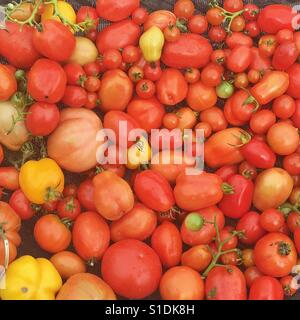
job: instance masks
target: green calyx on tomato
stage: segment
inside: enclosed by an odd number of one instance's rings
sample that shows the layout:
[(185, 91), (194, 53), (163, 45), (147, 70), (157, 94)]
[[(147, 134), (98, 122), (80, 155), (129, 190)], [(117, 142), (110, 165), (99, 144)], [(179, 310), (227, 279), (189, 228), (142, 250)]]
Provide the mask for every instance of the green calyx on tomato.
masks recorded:
[(289, 214), (293, 212), (297, 212), (300, 216), (300, 206), (297, 202), (295, 205), (291, 205), (293, 204), (286, 202), (288, 203), (285, 203), (278, 208), (278, 210), (282, 212), (286, 218), (287, 218)]
[(221, 187), (224, 194), (234, 194), (235, 192), (233, 186), (227, 183), (223, 183)]
[(187, 20), (180, 18), (181, 19), (177, 19), (176, 22), (176, 26), (181, 32), (186, 33), (188, 32), (187, 21)]
[(282, 241), (278, 243), (278, 253), (282, 256), (286, 256), (290, 254), (291, 250), (291, 248), (289, 244), (285, 242)]
[(188, 230), (192, 231), (196, 231), (194, 232), (201, 230), (204, 224), (204, 220), (202, 216), (200, 214), (196, 213), (191, 213), (186, 217), (185, 224)]
[(230, 82), (226, 81), (223, 81), (221, 84), (216, 87), (216, 92), (218, 97), (223, 99), (227, 99), (231, 97), (234, 91), (234, 87), (233, 86)]

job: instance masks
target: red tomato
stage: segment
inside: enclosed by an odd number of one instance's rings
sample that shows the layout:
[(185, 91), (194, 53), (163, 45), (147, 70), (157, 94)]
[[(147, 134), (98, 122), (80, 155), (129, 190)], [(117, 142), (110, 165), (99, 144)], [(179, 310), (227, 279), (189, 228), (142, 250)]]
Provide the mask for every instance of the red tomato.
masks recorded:
[(204, 300), (204, 282), (199, 273), (189, 267), (185, 266), (177, 266), (169, 269), (162, 277), (160, 284), (160, 294), (163, 300)]
[(163, 118), (165, 114), (165, 109), (161, 103), (154, 97), (150, 99), (142, 99), (136, 98), (131, 101), (128, 105), (127, 110), (128, 115), (132, 116), (139, 124), (140, 128), (144, 129), (148, 134), (153, 129), (159, 129), (162, 125)]
[(185, 99), (188, 91), (188, 86), (186, 82), (184, 77), (181, 72), (175, 69), (165, 69), (162, 74), (162, 75), (156, 84), (157, 97), (159, 101), (163, 104), (168, 105), (175, 105), (179, 103)]
[(143, 25), (146, 21), (149, 15), (149, 14), (145, 8), (140, 7), (135, 10), (134, 11), (132, 14), (132, 19), (135, 23), (139, 25)]
[(273, 56), (272, 64), (275, 69), (280, 70), (285, 70), (287, 69), (295, 63), (299, 55), (299, 52), (294, 42), (286, 42), (286, 43), (280, 44), (276, 49)]
[(250, 142), (246, 144), (241, 148), (241, 152), (245, 159), (251, 164), (258, 168), (265, 169), (271, 168), (274, 167), (276, 160), (276, 155), (266, 143), (255, 138), (253, 138)]
[(69, 63), (65, 65), (64, 66), (64, 70), (66, 74), (67, 78), (67, 83), (70, 85), (78, 86), (83, 84), (86, 78), (86, 74), (83, 68), (80, 64), (74, 63)]
[(249, 93), (244, 90), (240, 90), (235, 92), (233, 96), (232, 97), (231, 107), (232, 115), (237, 119), (241, 121), (245, 121), (245, 122), (249, 121), (251, 117), (258, 107), (252, 100), (253, 100), (249, 94)]
[(245, 27), (244, 32), (251, 37), (254, 38), (258, 37), (260, 33), (260, 30), (258, 25), (256, 21), (251, 21), (249, 22), (245, 25)]
[(100, 107), (101, 111), (120, 110), (124, 110), (127, 106), (132, 97), (133, 91), (133, 84), (125, 73), (118, 69), (108, 71), (103, 75), (102, 80), (101, 87), (99, 91)]
[[(128, 147), (129, 147), (135, 143), (135, 141), (130, 140), (130, 133), (132, 130), (139, 129), (140, 127), (139, 123), (137, 122), (135, 117), (131, 115), (121, 111), (110, 111), (105, 114), (103, 124), (104, 128), (113, 130), (115, 134), (117, 140), (112, 143), (119, 144), (122, 140), (123, 139), (127, 139)], [(120, 131), (120, 126), (121, 122), (126, 123), (127, 128), (126, 132)], [(125, 138), (123, 135), (126, 134)]]
[(206, 298), (209, 300), (246, 300), (247, 298), (246, 282), (243, 274), (237, 267), (232, 265), (226, 266), (218, 266), (213, 268), (208, 274), (206, 281), (206, 288), (205, 286)]
[(73, 196), (68, 196), (58, 202), (57, 210), (58, 212), (59, 217), (63, 219), (66, 218), (71, 220), (75, 220), (79, 215), (81, 213), (81, 209), (79, 201)]
[(96, 211), (96, 208), (94, 202), (94, 188), (93, 183), (91, 179), (88, 179), (84, 181), (79, 185), (77, 193), (78, 200), (79, 200), (81, 205), (86, 209), (92, 211)]
[(144, 74), (145, 78), (152, 81), (156, 81), (159, 80), (162, 75), (162, 72), (159, 61), (155, 63), (153, 63), (149, 64), (149, 63), (144, 66)]
[(111, 24), (98, 33), (96, 43), (98, 49), (100, 53), (103, 53), (109, 49), (121, 49), (129, 45), (136, 45), (140, 36), (141, 32), (140, 27), (131, 20), (127, 19), (129, 20), (125, 20)]
[[(287, 220), (287, 225), (290, 231), (290, 232), (294, 233), (297, 228), (300, 227), (300, 216), (298, 212), (294, 211), (293, 211), (289, 213)], [(298, 247), (296, 243), (296, 248)], [(294, 240), (295, 242), (295, 239)]]
[(90, 6), (81, 6), (78, 11), (76, 17), (76, 22), (77, 24), (82, 23), (88, 23), (88, 30), (91, 31), (96, 30), (99, 22), (99, 18), (96, 9)]
[(232, 49), (237, 46), (246, 46), (250, 48), (253, 46), (253, 42), (252, 38), (248, 36), (243, 33), (239, 32), (233, 32), (229, 34), (228, 34), (225, 43), (226, 41), (226, 45), (231, 49)]
[(14, 191), (12, 190), (17, 190), (19, 187), (19, 171), (14, 167), (0, 167), (0, 187), (4, 187), (2, 188)]
[(130, 299), (141, 299), (150, 295), (158, 288), (162, 272), (162, 268), (159, 258), (152, 248), (140, 241), (131, 239), (133, 240), (122, 240), (110, 246), (104, 255), (102, 260), (101, 271), (103, 278), (112, 288), (117, 294)]
[(250, 65), (250, 68), (254, 70), (256, 70), (260, 72), (263, 72), (270, 69), (271, 67), (271, 62), (270, 58), (262, 56), (258, 48), (254, 47), (251, 48), (252, 56), (252, 61)]
[(124, 48), (122, 52), (122, 57), (124, 62), (129, 64), (137, 62), (140, 59), (141, 55), (141, 51), (138, 47), (131, 45), (129, 45)]
[(229, 178), (238, 173), (238, 167), (235, 165), (225, 165), (218, 169), (215, 173), (216, 174), (221, 177), (221, 179), (225, 182), (227, 182)]
[(208, 86), (214, 87), (219, 85), (220, 84), (222, 80), (222, 76), (224, 71), (223, 67), (217, 64), (213, 63), (210, 63), (204, 67), (201, 73), (201, 79), (204, 84)]
[(73, 108), (79, 108), (83, 107), (86, 103), (87, 101), (87, 93), (85, 89), (81, 87), (77, 86), (72, 86), (68, 85), (65, 90), (64, 97), (63, 95), (62, 101), (65, 106)]
[(5, 66), (1, 64), (0, 65), (0, 101), (7, 101), (17, 90), (17, 82), (14, 76), (10, 70)]
[(250, 288), (255, 280), (264, 275), (254, 266), (250, 266), (252, 267), (248, 267), (244, 272), (244, 274), (246, 282), (248, 288)]
[(55, 103), (59, 102), (62, 98), (64, 94), (66, 87), (67, 80), (66, 75), (63, 69), (57, 62), (46, 59), (38, 59), (34, 64), (30, 70), (28, 74), (28, 92), (35, 101), (42, 102)]
[(96, 76), (88, 76), (84, 83), (84, 87), (87, 91), (89, 93), (94, 93), (98, 91), (100, 89), (101, 83), (100, 79)]
[(291, 297), (292, 296), (296, 294), (297, 290), (294, 285), (293, 276), (287, 276), (280, 279), (280, 282), (283, 288), (285, 296)]
[(28, 114), (26, 118), (26, 126), (33, 136), (46, 136), (50, 134), (55, 130), (59, 123), (60, 117), (60, 113), (58, 107), (54, 104), (45, 103), (41, 102), (38, 102), (30, 106), (28, 110)]
[(67, 249), (71, 242), (71, 233), (67, 226), (59, 218), (59, 217), (53, 214), (49, 214), (41, 217), (36, 223), (34, 227), (34, 236), (35, 240), (40, 247), (44, 250), (50, 253), (57, 253), (66, 249)]
[(204, 66), (209, 62), (211, 54), (213, 50), (208, 40), (201, 36), (196, 34), (181, 34), (179, 40), (175, 42), (168, 42), (165, 44), (162, 56), (162, 60), (167, 66), (180, 69), (193, 67), (200, 68)]
[(224, 115), (229, 124), (230, 124), (233, 126), (243, 126), (245, 123), (245, 121), (242, 121), (236, 118), (233, 113), (233, 96), (228, 99), (227, 100), (224, 107)]
[(206, 32), (208, 28), (208, 23), (206, 17), (200, 14), (199, 14), (190, 18), (188, 22), (188, 27), (191, 33), (202, 34)]
[(87, 76), (95, 76), (95, 77), (99, 76), (100, 73), (103, 72), (99, 64), (100, 59), (101, 60), (102, 68), (104, 68), (105, 69), (103, 65), (103, 56), (101, 56), (96, 62), (92, 62), (88, 63), (83, 66), (83, 69)]
[(169, 26), (163, 30), (165, 40), (168, 42), (174, 42), (179, 40), (180, 36), (180, 29), (178, 27), (174, 26), (170, 25), (172, 26)]
[(287, 29), (292, 30), (292, 19), (298, 14), (295, 10), (293, 11), (292, 7), (287, 5), (277, 4), (271, 4), (273, 5), (268, 5), (262, 9), (259, 15), (257, 20), (261, 30), (266, 33), (275, 34), (282, 29)]
[(251, 180), (247, 179), (241, 175), (232, 175), (222, 187), (225, 194), (219, 205), (220, 208), (226, 216), (235, 219), (240, 218), (251, 208), (253, 194), (254, 186)]
[(283, 163), (283, 167), (289, 174), (294, 175), (300, 175), (300, 153), (292, 153), (284, 158)]
[(141, 80), (137, 83), (136, 88), (136, 92), (139, 97), (143, 99), (149, 99), (153, 97), (155, 93), (156, 89), (155, 85), (152, 81), (148, 80)]
[(275, 115), (279, 118), (283, 120), (286, 120), (293, 116), (296, 110), (296, 104), (294, 99), (288, 95), (282, 95), (274, 100), (273, 106), (272, 109)]
[(287, 71), (287, 72), (289, 76), (289, 85), (288, 89), (287, 94), (294, 98), (299, 99), (300, 97), (300, 76), (299, 78), (300, 70), (300, 64), (298, 63), (294, 63)]
[(31, 219), (34, 215), (34, 210), (33, 210), (30, 202), (26, 197), (23, 192), (19, 189), (15, 191), (14, 191), (10, 198), (9, 203), (9, 204), (15, 212), (19, 215), (22, 220), (27, 220)]
[(252, 58), (252, 56), (250, 48), (246, 46), (237, 46), (233, 48), (226, 61), (228, 69), (236, 73), (239, 73), (245, 71), (249, 66), (251, 62)]
[(175, 202), (173, 191), (168, 181), (160, 174), (154, 171), (150, 170), (146, 170), (136, 175), (134, 183), (134, 190), (136, 194), (140, 201), (153, 210), (161, 212), (165, 212), (169, 210), (174, 206)]
[(182, 173), (177, 177), (176, 181), (176, 185), (174, 190), (174, 194), (177, 205), (184, 210), (191, 211), (200, 209), (217, 204), (223, 198), (223, 193), (221, 187), (222, 181), (220, 177), (214, 174), (203, 172), (198, 175), (186, 175)]
[(257, 5), (250, 3), (244, 5), (244, 10), (243, 15), (245, 19), (249, 21), (256, 20), (259, 13), (259, 7)]
[(155, 212), (143, 205), (137, 202), (132, 210), (125, 215), (120, 219), (116, 221), (113, 221), (110, 227), (111, 231), (111, 237), (112, 241), (116, 242), (122, 240), (129, 239), (144, 240), (151, 236), (157, 225), (157, 216)]
[(5, 26), (6, 24), (6, 29), (0, 29), (0, 41), (1, 45), (0, 50), (0, 55), (4, 57), (11, 64), (18, 68), (27, 69), (31, 67), (37, 59), (39, 59), (40, 55), (33, 45), (32, 37), (36, 29), (25, 24), (21, 29), (19, 24), (6, 21)]
[(67, 26), (60, 22), (52, 19), (42, 21), (41, 26), (41, 31), (36, 28), (33, 38), (33, 43), (38, 52), (47, 58), (55, 61), (62, 62), (68, 60), (71, 56), (75, 48), (76, 43), (75, 38), (73, 34)]
[(275, 114), (271, 111), (267, 109), (263, 109), (253, 114), (250, 120), (250, 127), (253, 132), (257, 134), (265, 134), (276, 122), (276, 118)]
[(185, 75), (184, 73), (185, 77), (185, 78), (188, 83), (194, 83), (199, 81), (200, 79), (200, 71), (198, 69), (194, 68), (188, 68), (187, 70), (186, 68)]
[[(209, 207), (187, 215), (181, 227), (181, 236), (184, 243), (188, 245), (193, 246), (203, 244), (207, 244), (211, 243), (213, 239), (216, 235), (216, 231), (214, 227), (213, 223), (215, 219), (218, 226), (219, 230), (223, 230), (225, 223), (225, 218), (223, 213), (215, 206)], [(203, 223), (204, 220), (208, 223)]]
[(254, 250), (254, 260), (257, 267), (263, 274), (275, 277), (283, 277), (289, 274), (294, 266), (296, 265), (297, 259), (297, 253), (294, 245), (292, 240), (287, 236), (282, 233), (270, 233), (260, 239), (256, 244)]
[(86, 212), (79, 215), (75, 222), (73, 226), (72, 235), (73, 244), (76, 251), (80, 257), (87, 261), (93, 262), (101, 259), (104, 253), (109, 246), (110, 240), (110, 232), (109, 227), (105, 220), (96, 212)]
[(297, 227), (294, 232), (294, 242), (298, 253), (300, 253), (300, 228), (298, 227)]
[(263, 211), (260, 217), (259, 224), (268, 232), (279, 232), (282, 227), (284, 226), (285, 220), (284, 216), (279, 210), (275, 209), (270, 209)]
[(181, 259), (182, 249), (182, 242), (180, 233), (176, 226), (172, 222), (165, 221), (159, 226), (158, 226), (152, 235), (151, 240), (151, 245), (154, 250), (159, 256), (163, 266), (167, 268), (170, 268), (178, 265)]
[(109, 70), (119, 68), (122, 62), (122, 56), (118, 49), (107, 49), (103, 54), (103, 64), (105, 68)]
[(261, 276), (254, 281), (250, 288), (249, 299), (250, 300), (283, 300), (284, 298), (284, 292), (282, 287), (279, 281), (276, 279), (272, 277), (266, 276)]
[(212, 107), (216, 104), (217, 100), (217, 95), (215, 89), (215, 88), (206, 85), (200, 81), (197, 82), (189, 85), (188, 93), (186, 99), (189, 106), (196, 111), (202, 111), (204, 110)]
[(251, 245), (255, 243), (266, 233), (264, 229), (260, 226), (259, 220), (260, 216), (257, 212), (251, 211), (247, 213), (238, 221), (236, 228), (237, 231), (242, 231), (244, 232), (244, 236), (240, 238), (240, 242), (245, 243), (243, 244)]
[(144, 24), (144, 30), (146, 31), (152, 27), (152, 26), (156, 26), (163, 30), (168, 26), (171, 25), (176, 25), (176, 15), (170, 11), (164, 10), (159, 10), (151, 13), (148, 17), (148, 18)]
[(98, 13), (99, 17), (100, 17), (106, 20), (116, 22), (114, 21), (119, 21), (127, 18), (138, 8), (140, 4), (140, 0), (124, 0), (120, 2), (121, 1), (115, 0), (97, 0), (96, 5), (96, 9)]

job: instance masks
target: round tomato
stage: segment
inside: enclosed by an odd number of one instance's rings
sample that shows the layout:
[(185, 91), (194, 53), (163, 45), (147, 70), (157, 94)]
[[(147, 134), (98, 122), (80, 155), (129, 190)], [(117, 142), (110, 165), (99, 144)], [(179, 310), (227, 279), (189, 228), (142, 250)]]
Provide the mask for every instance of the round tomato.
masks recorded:
[(116, 243), (109, 247), (102, 259), (101, 272), (104, 279), (112, 288), (117, 294), (130, 299), (141, 299), (150, 295), (158, 288), (162, 272), (162, 268), (159, 258), (152, 248), (140, 241), (131, 239), (132, 240), (123, 240)]
[(86, 22), (88, 26), (88, 30), (91, 31), (96, 30), (99, 22), (99, 19), (98, 14), (95, 8), (90, 6), (81, 6), (78, 11), (76, 17), (76, 22), (77, 24)]
[(5, 66), (1, 64), (0, 65), (0, 101), (7, 101), (17, 90), (17, 82), (12, 72)]
[(99, 91), (100, 107), (101, 111), (118, 110), (124, 110), (127, 106), (132, 97), (133, 93), (133, 85), (129, 78), (123, 71), (117, 69), (108, 71), (103, 75), (102, 80), (101, 87)]
[(208, 28), (208, 22), (205, 16), (198, 14), (199, 15), (195, 15), (189, 19), (188, 23), (188, 27), (191, 33), (202, 34), (206, 32)]
[(66, 218), (71, 220), (75, 220), (79, 215), (81, 211), (81, 209), (79, 201), (73, 196), (69, 196), (59, 201), (57, 207), (58, 214), (60, 218), (64, 219)]
[(283, 300), (284, 298), (284, 292), (281, 283), (276, 279), (272, 277), (266, 276), (261, 276), (256, 279), (252, 284), (250, 288), (249, 299), (250, 300)]
[(257, 134), (265, 134), (276, 122), (276, 118), (275, 114), (271, 111), (267, 109), (263, 109), (253, 114), (250, 120), (250, 127), (253, 132)]
[(283, 226), (285, 222), (285, 220), (284, 216), (279, 210), (275, 209), (268, 209), (263, 212), (260, 216), (259, 224), (268, 232), (279, 232), (280, 230)]
[(175, 105), (179, 103), (185, 99), (188, 91), (188, 86), (186, 82), (184, 77), (180, 71), (175, 69), (165, 69), (156, 84), (157, 97), (159, 101), (163, 104), (168, 105)]
[(67, 86), (63, 97), (62, 100), (63, 104), (68, 107), (75, 108), (80, 108), (84, 106), (86, 104), (87, 100), (87, 93), (85, 89), (81, 87), (77, 86)]
[(152, 26), (156, 26), (162, 30), (164, 30), (167, 26), (172, 25), (176, 25), (176, 16), (173, 12), (165, 10), (158, 10), (151, 13), (144, 24), (144, 30), (146, 31), (152, 27)]
[(237, 73), (245, 71), (249, 66), (251, 62), (252, 58), (252, 54), (250, 48), (246, 46), (235, 46), (237, 47), (233, 48), (228, 57), (226, 61), (227, 67), (230, 71)]
[(212, 259), (212, 255), (209, 250), (207, 245), (196, 245), (184, 252), (181, 257), (181, 264), (185, 266), (187, 266), (199, 272), (201, 272), (205, 270), (209, 265)]
[(28, 74), (28, 92), (34, 100), (39, 102), (56, 103), (60, 101), (64, 95), (66, 87), (67, 80), (66, 75), (63, 69), (57, 62), (46, 59), (38, 59), (34, 64), (30, 70)]
[(84, 82), (86, 78), (86, 73), (81, 65), (77, 63), (69, 63), (65, 65), (64, 66), (64, 70), (66, 74), (67, 78), (67, 84), (76, 86), (77, 85), (82, 85)]
[(149, 15), (149, 14), (145, 8), (140, 7), (135, 10), (134, 11), (132, 14), (132, 19), (136, 24), (141, 25), (145, 23)]
[(86, 261), (89, 261), (91, 265), (96, 261), (101, 259), (104, 253), (107, 249), (109, 245), (110, 241), (110, 232), (109, 227), (105, 220), (96, 212), (85, 212), (80, 215), (75, 221), (72, 232), (72, 239), (74, 247), (79, 256)]
[(285, 70), (292, 66), (296, 61), (299, 55), (299, 52), (297, 48), (295, 43), (291, 42), (286, 42), (281, 44), (276, 48), (276, 49), (273, 56), (272, 63), (273, 67), (278, 70)]
[(19, 189), (19, 171), (14, 167), (0, 167), (0, 187), (2, 187), (9, 190), (15, 190)]
[(56, 253), (67, 249), (71, 242), (71, 237), (72, 239), (71, 233), (66, 224), (57, 216), (53, 214), (49, 214), (40, 218), (36, 223), (34, 227), (34, 237), (38, 245), (44, 250), (51, 253)]
[(168, 221), (164, 221), (161, 225), (156, 228), (152, 235), (151, 240), (151, 245), (154, 250), (159, 256), (163, 266), (168, 268), (173, 267), (179, 264), (181, 258), (182, 250), (182, 242), (179, 230), (174, 224)]
[(63, 62), (68, 60), (71, 56), (75, 48), (76, 43), (75, 38), (73, 34), (67, 26), (60, 22), (53, 19), (42, 21), (41, 26), (41, 31), (36, 28), (33, 38), (33, 42), (34, 46), (39, 53), (49, 59), (54, 61)]
[(269, 233), (260, 239), (256, 244), (254, 250), (254, 260), (257, 267), (263, 274), (274, 277), (283, 277), (289, 274), (297, 262), (297, 253), (294, 245), (292, 240), (287, 236), (281, 233)]
[(56, 104), (52, 104), (44, 102), (38, 102), (30, 106), (28, 110), (28, 114), (26, 118), (26, 126), (33, 136), (46, 136), (50, 134), (55, 130), (59, 123), (60, 117), (60, 113), (58, 108)]
[(150, 80), (141, 80), (137, 83), (136, 88), (136, 92), (139, 97), (143, 99), (149, 99), (153, 97), (155, 93), (156, 89), (155, 84)]
[(160, 294), (163, 300), (204, 300), (204, 282), (201, 277), (199, 273), (189, 267), (185, 266), (178, 266), (170, 269), (163, 275), (160, 284)]
[(212, 107), (216, 104), (217, 100), (217, 96), (215, 88), (209, 86), (200, 81), (197, 82), (189, 85), (189, 87), (186, 100), (187, 100), (188, 105), (194, 110), (200, 112), (204, 110)]

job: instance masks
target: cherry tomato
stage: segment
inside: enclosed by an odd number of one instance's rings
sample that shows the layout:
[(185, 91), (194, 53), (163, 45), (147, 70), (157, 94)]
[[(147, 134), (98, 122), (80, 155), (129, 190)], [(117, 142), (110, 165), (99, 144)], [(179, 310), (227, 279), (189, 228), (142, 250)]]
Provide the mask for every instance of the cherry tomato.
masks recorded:
[(283, 44), (284, 43), (293, 41), (294, 37), (294, 32), (288, 29), (282, 29), (278, 31), (276, 35), (276, 39), (279, 44)]
[(245, 280), (246, 278), (247, 287), (250, 288), (255, 280), (264, 275), (254, 266), (250, 266), (252, 267), (248, 267), (244, 272)]
[(62, 100), (62, 101), (67, 107), (76, 108), (80, 108), (84, 106), (87, 101), (87, 93), (85, 89), (81, 87), (77, 86), (67, 86), (63, 97)]
[(139, 25), (141, 25), (145, 23), (149, 15), (149, 14), (145, 8), (141, 8), (141, 7), (133, 11), (132, 16), (132, 18), (133, 22)]
[(36, 223), (34, 227), (34, 237), (38, 245), (44, 250), (50, 253), (57, 253), (66, 249), (67, 249), (71, 242), (71, 233), (67, 226), (62, 222), (58, 216), (52, 214), (48, 214), (41, 217)]
[(247, 213), (238, 221), (236, 228), (237, 231), (242, 231), (244, 232), (244, 236), (240, 238), (240, 242), (249, 245), (256, 243), (266, 232), (265, 231), (260, 225), (259, 220), (260, 215), (257, 212), (251, 211)]
[(76, 17), (76, 23), (86, 23), (89, 31), (92, 30), (96, 30), (99, 23), (99, 18), (96, 9), (90, 6), (81, 6), (78, 11)]
[(211, 41), (218, 43), (220, 43), (224, 41), (226, 37), (226, 32), (224, 28), (220, 26), (213, 26), (209, 29), (208, 34), (208, 36)]
[(108, 248), (103, 257), (101, 267), (101, 271), (103, 278), (112, 288), (117, 294), (130, 299), (141, 299), (150, 295), (158, 288), (162, 273), (162, 268), (159, 258), (152, 248), (140, 241), (132, 239), (128, 240), (122, 240), (114, 244)]
[(223, 6), (226, 11), (233, 12), (237, 12), (242, 10), (244, 6), (243, 1), (241, 0), (224, 0)]
[(194, 83), (200, 80), (200, 71), (198, 69), (194, 68), (188, 68), (188, 70), (187, 68), (185, 72), (184, 76), (185, 74), (185, 79), (187, 83)]
[(46, 136), (50, 134), (55, 130), (59, 123), (60, 119), (60, 113), (58, 107), (54, 104), (38, 102), (30, 106), (28, 110), (28, 114), (26, 118), (26, 126), (33, 136)]
[(86, 92), (92, 93), (96, 92), (100, 89), (101, 83), (101, 82), (98, 77), (94, 76), (88, 76), (84, 83), (84, 88), (88, 91)]
[(243, 15), (246, 20), (251, 21), (256, 20), (259, 13), (259, 7), (257, 5), (250, 3), (244, 5), (244, 10)]
[(276, 48), (276, 49), (273, 56), (272, 63), (273, 67), (278, 70), (286, 70), (293, 65), (296, 61), (299, 55), (299, 52), (294, 42), (286, 42), (281, 44)]
[(58, 202), (57, 210), (58, 212), (59, 217), (63, 219), (63, 218), (67, 218), (71, 220), (75, 220), (79, 215), (81, 213), (81, 209), (79, 201), (73, 196), (68, 196)]
[(239, 32), (231, 32), (231, 33), (227, 35), (225, 42), (227, 46), (231, 49), (232, 49), (237, 46), (246, 46), (250, 48), (253, 46), (253, 42), (252, 38), (248, 36), (243, 33)]
[(87, 94), (87, 100), (84, 106), (85, 108), (90, 109), (94, 109), (99, 106), (100, 102), (98, 98), (98, 94), (97, 93), (93, 93), (89, 92)]
[(260, 81), (261, 75), (259, 71), (254, 69), (250, 69), (247, 75), (248, 79), (250, 83), (255, 84)]
[(140, 81), (140, 80), (144, 78), (144, 73), (143, 69), (137, 66), (132, 66), (128, 71), (128, 75), (131, 80), (131, 81), (135, 83)]
[(233, 48), (231, 52), (226, 61), (226, 62), (228, 69), (236, 73), (242, 72), (246, 70), (249, 66), (251, 62), (251, 49), (246, 46), (235, 46), (237, 47)]
[(279, 118), (283, 120), (285, 120), (289, 118), (295, 113), (296, 109), (296, 104), (294, 99), (288, 95), (282, 95), (274, 100), (272, 109), (275, 115)]
[(105, 220), (96, 212), (84, 212), (78, 216), (74, 223), (72, 231), (72, 238), (74, 247), (77, 253), (80, 257), (86, 261), (89, 261), (92, 266), (94, 262), (101, 259), (104, 253), (109, 246), (110, 240), (110, 232), (109, 227)]
[(27, 220), (31, 219), (34, 215), (34, 211), (29, 200), (26, 197), (23, 192), (19, 189), (15, 191), (14, 191), (11, 196), (9, 202), (9, 204), (14, 211), (19, 215), (22, 220)]
[(254, 38), (258, 37), (260, 33), (260, 30), (258, 25), (256, 21), (251, 21), (249, 22), (245, 25), (245, 27), (244, 32), (251, 37)]
[(238, 16), (233, 19), (230, 27), (231, 31), (236, 32), (241, 32), (245, 29), (246, 23), (245, 19), (241, 16)]
[(228, 123), (224, 116), (224, 114), (221, 109), (220, 109), (217, 107), (212, 107), (201, 112), (200, 116), (200, 120), (203, 122), (209, 123), (212, 129), (212, 131), (216, 132), (219, 131), (226, 129), (228, 125)]
[(180, 29), (177, 27), (173, 25), (169, 25), (168, 27), (163, 30), (164, 36), (166, 41), (170, 42), (174, 42), (179, 40), (180, 36)]
[(291, 297), (292, 296), (296, 294), (297, 290), (294, 285), (293, 282), (293, 277), (291, 276), (286, 276), (282, 278), (281, 277), (280, 282), (283, 288), (285, 296)]
[(212, 259), (212, 256), (207, 246), (205, 245), (196, 245), (184, 252), (181, 257), (181, 263), (182, 265), (187, 266), (199, 272), (203, 271), (207, 268), (210, 263)]
[(148, 80), (141, 80), (137, 83), (136, 88), (136, 92), (139, 97), (143, 99), (148, 99), (153, 97), (155, 93), (156, 89), (155, 85), (152, 81)]
[(76, 197), (77, 195), (77, 189), (78, 189), (77, 185), (73, 184), (68, 184), (64, 186), (63, 194), (65, 197), (72, 196)]
[(218, 26), (224, 21), (224, 17), (221, 9), (217, 8), (210, 8), (206, 13), (206, 18), (209, 24), (213, 25), (214, 26)]
[(203, 130), (204, 136), (204, 138), (208, 138), (212, 133), (212, 129), (210, 124), (208, 123), (203, 122), (199, 122), (195, 127), (195, 130)]
[(124, 62), (129, 64), (137, 62), (140, 58), (141, 56), (141, 52), (139, 48), (135, 46), (131, 45), (127, 46), (122, 50), (122, 57)]
[(283, 215), (279, 210), (275, 209), (268, 209), (263, 212), (260, 216), (259, 224), (268, 232), (277, 232), (283, 227), (285, 220)]
[(86, 73), (82, 66), (80, 64), (74, 63), (69, 63), (64, 66), (64, 70), (67, 77), (67, 84), (76, 86), (77, 85), (82, 85), (84, 82), (86, 78)]
[[(95, 76), (95, 77), (99, 76), (100, 72), (104, 71), (102, 70), (101, 69), (98, 62), (91, 62), (89, 63), (88, 63), (83, 66), (84, 72), (85, 72), (87, 76)], [(103, 57), (101, 57), (101, 62), (103, 65)], [(104, 68), (104, 66), (101, 67)]]
[(276, 118), (275, 114), (271, 111), (267, 109), (263, 109), (253, 114), (250, 120), (250, 127), (253, 132), (257, 134), (265, 134), (276, 122)]
[[(235, 87), (240, 89), (247, 88), (249, 84), (249, 81), (246, 73), (244, 72), (243, 72), (235, 75), (234, 84)], [(232, 95), (232, 92), (229, 93)]]
[(189, 267), (185, 266), (177, 266), (169, 269), (162, 277), (160, 284), (160, 294), (163, 300), (204, 300), (204, 283), (199, 273)]
[(155, 81), (159, 80), (162, 75), (162, 70), (159, 62), (157, 62), (153, 64), (146, 64), (144, 67), (144, 74), (146, 79), (150, 80), (155, 82)]
[(201, 73), (201, 79), (204, 84), (208, 86), (214, 87), (219, 85), (221, 82), (224, 69), (219, 65), (217, 64), (211, 63), (204, 67), (204, 68)]
[(275, 36), (271, 35), (263, 35), (260, 39), (258, 44), (258, 48), (261, 55), (265, 57), (269, 57), (273, 56), (277, 46), (277, 41)]
[(77, 193), (78, 200), (79, 200), (81, 205), (86, 209), (92, 211), (96, 211), (96, 208), (94, 202), (94, 188), (93, 183), (91, 179), (88, 179), (84, 181), (79, 185)]
[(174, 6), (174, 14), (179, 18), (189, 19), (190, 18), (193, 16), (195, 9), (195, 7), (193, 1), (189, 0), (177, 0)]
[(284, 298), (284, 292), (282, 286), (279, 281), (275, 278), (268, 276), (262, 276), (255, 279), (250, 288), (249, 299), (250, 300), (283, 300)]
[(163, 120), (163, 126), (168, 129), (171, 130), (176, 129), (179, 123), (179, 119), (175, 113), (168, 113), (164, 115)]
[(215, 88), (209, 86), (200, 81), (197, 82), (192, 84), (189, 87), (186, 99), (188, 104), (193, 110), (198, 111), (202, 111), (209, 108), (214, 106), (215, 105), (217, 101), (217, 97)]
[(198, 14), (199, 15), (195, 15), (189, 19), (188, 23), (188, 27), (191, 33), (202, 34), (206, 32), (208, 28), (208, 22), (205, 16)]
[(122, 61), (122, 56), (120, 52), (116, 49), (109, 49), (103, 53), (103, 64), (105, 68), (109, 70), (112, 69), (116, 69), (121, 65)]

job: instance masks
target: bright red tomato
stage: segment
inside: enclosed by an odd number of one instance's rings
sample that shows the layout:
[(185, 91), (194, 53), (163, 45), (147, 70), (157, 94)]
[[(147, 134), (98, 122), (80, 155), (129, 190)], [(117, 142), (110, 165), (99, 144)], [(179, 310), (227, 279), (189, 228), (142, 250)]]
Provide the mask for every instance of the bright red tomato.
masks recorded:
[(267, 276), (261, 276), (254, 281), (250, 288), (249, 299), (250, 300), (283, 300), (284, 298), (284, 292), (282, 286), (279, 281), (275, 278)]
[(79, 201), (73, 196), (68, 196), (58, 202), (57, 209), (59, 217), (63, 219), (66, 218), (71, 220), (75, 220), (79, 215), (81, 213), (81, 209)]
[(23, 220), (27, 220), (31, 219), (34, 215), (34, 211), (29, 200), (26, 197), (23, 192), (19, 189), (15, 191), (14, 191), (10, 198), (9, 203), (9, 204), (20, 217)]

